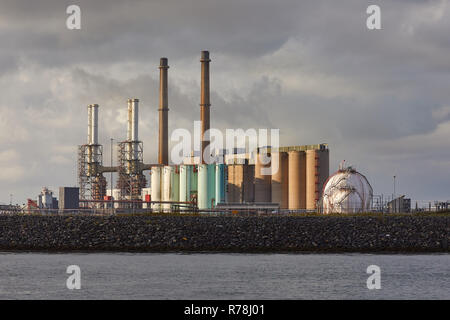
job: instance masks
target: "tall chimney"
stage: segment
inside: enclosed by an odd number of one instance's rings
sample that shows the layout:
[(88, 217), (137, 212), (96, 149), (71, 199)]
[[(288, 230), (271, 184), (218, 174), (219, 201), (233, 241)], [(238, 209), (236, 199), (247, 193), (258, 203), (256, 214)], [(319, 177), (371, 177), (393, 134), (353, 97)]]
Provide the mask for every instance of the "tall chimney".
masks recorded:
[(91, 104), (87, 106), (88, 116), (88, 129), (87, 144), (90, 145), (92, 144), (92, 106)]
[(129, 142), (131, 142), (130, 146), (129, 155), (129, 160), (138, 160), (138, 142), (139, 141), (138, 134), (138, 126), (139, 104), (139, 99), (128, 99), (128, 132), (127, 136)]
[(128, 99), (127, 104), (127, 139), (128, 141), (132, 141), (132, 99)]
[(168, 88), (168, 58), (161, 58), (159, 67), (160, 71), (160, 79), (159, 102), (159, 139), (158, 164), (169, 165), (168, 152)]
[(209, 58), (209, 51), (202, 51), (201, 54), (201, 101), (200, 105), (201, 109), (201, 153), (200, 157), (201, 163), (205, 163), (204, 158), (203, 160), (205, 148), (209, 145), (209, 135), (205, 136), (205, 132), (210, 129), (210, 89), (209, 66), (209, 62), (211, 61)]
[(98, 111), (99, 105), (97, 104), (93, 104), (92, 106), (91, 104), (92, 110), (92, 131), (91, 136), (93, 146), (94, 145), (98, 145)]

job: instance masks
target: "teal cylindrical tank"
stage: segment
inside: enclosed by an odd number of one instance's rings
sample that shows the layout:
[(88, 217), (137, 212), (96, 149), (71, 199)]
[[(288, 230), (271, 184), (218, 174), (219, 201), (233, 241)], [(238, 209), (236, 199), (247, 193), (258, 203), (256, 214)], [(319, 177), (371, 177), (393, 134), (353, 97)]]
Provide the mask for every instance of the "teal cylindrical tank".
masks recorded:
[(226, 170), (225, 164), (217, 164), (215, 170), (216, 177), (215, 178), (215, 205), (219, 204), (217, 203), (225, 202), (225, 187), (226, 189), (225, 168)]
[(190, 170), (191, 180), (191, 193), (196, 193), (198, 190), (198, 166), (196, 165), (190, 165), (188, 166), (192, 168)]
[(172, 196), (171, 194), (172, 201), (179, 201), (180, 196), (179, 193), (180, 179), (180, 175), (179, 166), (175, 166), (174, 169), (173, 177), (173, 181)]
[(200, 164), (202, 165), (198, 165), (198, 179), (197, 200), (197, 204), (199, 209), (208, 209), (208, 165)]
[(215, 179), (216, 181), (216, 169), (215, 171), (216, 165), (214, 164), (209, 164), (208, 167), (208, 182), (207, 186), (208, 190), (208, 208), (213, 208), (216, 204), (215, 200), (216, 196), (216, 192), (215, 190), (216, 184)]
[(192, 168), (190, 172), (190, 177), (191, 189), (189, 194), (188, 195), (188, 200), (189, 198), (191, 202), (192, 201), (194, 200), (198, 202), (197, 198), (199, 197), (197, 196), (198, 190), (198, 165), (191, 165)]
[(181, 202), (185, 202), (189, 201), (188, 198), (189, 193), (190, 195), (190, 183), (189, 166), (184, 165), (180, 165), (180, 173), (179, 194), (179, 201)]

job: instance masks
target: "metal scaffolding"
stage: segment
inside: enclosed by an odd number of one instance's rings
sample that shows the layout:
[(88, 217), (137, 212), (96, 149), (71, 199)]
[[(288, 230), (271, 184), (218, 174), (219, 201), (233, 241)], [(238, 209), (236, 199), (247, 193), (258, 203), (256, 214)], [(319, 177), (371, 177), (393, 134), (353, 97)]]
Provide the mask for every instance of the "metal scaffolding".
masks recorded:
[[(118, 143), (118, 178), (117, 187), (119, 190), (119, 200), (141, 200), (142, 189), (146, 187), (147, 182), (142, 170), (143, 158), (143, 143), (139, 141), (124, 141)], [(131, 202), (129, 203), (124, 203), (122, 205), (138, 207), (140, 204)]]
[(102, 200), (106, 194), (106, 180), (101, 171), (103, 154), (103, 146), (96, 144), (85, 144), (78, 147), (78, 179), (80, 190), (80, 200)]

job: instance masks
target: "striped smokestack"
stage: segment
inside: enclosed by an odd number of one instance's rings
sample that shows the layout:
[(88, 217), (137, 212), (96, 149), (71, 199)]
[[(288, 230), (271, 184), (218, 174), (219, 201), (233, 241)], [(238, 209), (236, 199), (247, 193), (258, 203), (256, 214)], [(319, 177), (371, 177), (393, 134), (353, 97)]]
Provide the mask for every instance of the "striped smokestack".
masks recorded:
[(168, 152), (168, 88), (168, 58), (161, 58), (159, 67), (160, 71), (160, 79), (159, 102), (159, 139), (158, 164), (169, 165)]
[(209, 62), (211, 61), (209, 58), (209, 51), (202, 51), (201, 54), (201, 101), (200, 105), (201, 109), (201, 153), (200, 157), (201, 163), (205, 164), (204, 157), (204, 152), (206, 148), (209, 144), (209, 135), (205, 136), (205, 132), (210, 129), (210, 89), (209, 66)]

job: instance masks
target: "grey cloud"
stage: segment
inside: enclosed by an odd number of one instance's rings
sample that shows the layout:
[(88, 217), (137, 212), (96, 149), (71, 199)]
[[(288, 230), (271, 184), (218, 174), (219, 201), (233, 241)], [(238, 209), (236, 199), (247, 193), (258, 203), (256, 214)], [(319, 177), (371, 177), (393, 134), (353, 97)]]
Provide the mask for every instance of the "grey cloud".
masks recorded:
[[(10, 191), (22, 199), (36, 194), (42, 185), (72, 185), (76, 183), (76, 146), (86, 141), (86, 104), (99, 102), (101, 115), (100, 132), (105, 154), (109, 154), (109, 138), (123, 139), (126, 135), (123, 114), (127, 97), (141, 98), (141, 131), (147, 163), (156, 160), (158, 77), (157, 63), (161, 55), (169, 58), (170, 97), (170, 130), (180, 127), (190, 129), (199, 116), (199, 50), (211, 50), (212, 126), (220, 128), (281, 128), (282, 145), (329, 142), (332, 156), (331, 171), (345, 158), (367, 173), (377, 193), (390, 191), (392, 174), (397, 173), (406, 193), (416, 198), (448, 198), (449, 181), (450, 163), (445, 161), (449, 144), (442, 131), (450, 120), (449, 105), (450, 62), (448, 58), (450, 19), (449, 1), (380, 1), (383, 31), (369, 31), (365, 28), (366, 8), (372, 1), (300, 1), (239, 0), (227, 1), (192, 0), (188, 1), (22, 1), (0, 0), (0, 38), (2, 45), (0, 56), (0, 84), (3, 90), (0, 99), (0, 150), (13, 150), (19, 156), (8, 162), (11, 171), (25, 171), (15, 181), (1, 182), (0, 201), (7, 202)], [(65, 10), (68, 4), (80, 4), (82, 11), (82, 31), (70, 31), (65, 28)], [(426, 148), (414, 146), (415, 141)]]

